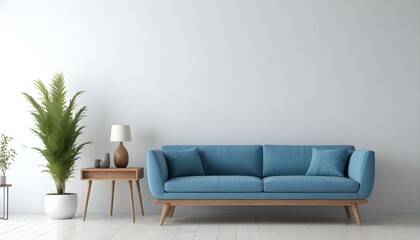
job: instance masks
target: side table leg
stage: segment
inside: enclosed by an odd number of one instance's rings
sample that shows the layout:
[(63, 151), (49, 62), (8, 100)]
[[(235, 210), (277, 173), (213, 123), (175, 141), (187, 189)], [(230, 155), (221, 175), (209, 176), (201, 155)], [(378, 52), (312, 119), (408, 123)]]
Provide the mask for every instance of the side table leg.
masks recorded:
[(5, 220), (8, 220), (9, 210), (9, 188), (8, 186), (6, 190), (7, 194), (7, 203), (6, 207), (7, 211)]
[(1, 219), (4, 220), (5, 220), (6, 216), (5, 213), (6, 215), (5, 210), (6, 212), (5, 208), (6, 210), (5, 205), (6, 205), (5, 198), (5, 193), (6, 195), (5, 188), (7, 187), (3, 187), (3, 196), (2, 209), (3, 209), (2, 213), (3, 215)]
[(111, 195), (111, 203), (110, 212), (110, 216), (112, 216), (113, 212), (114, 195), (115, 184), (115, 180), (112, 180), (112, 184)]
[(85, 206), (84, 210), (83, 221), (85, 221), (87, 210), (89, 199), (90, 193), (92, 182), (92, 180), (89, 180), (88, 183), (87, 195), (86, 196)]
[(132, 184), (132, 180), (130, 180), (128, 181), (129, 185), (129, 190), (131, 202), (132, 218), (133, 223), (135, 223), (135, 219), (134, 204), (133, 195)]
[(144, 211), (142, 201), (141, 192), (140, 187), (139, 180), (137, 180), (136, 183), (138, 195), (141, 209), (142, 213), (143, 217), (144, 215)]

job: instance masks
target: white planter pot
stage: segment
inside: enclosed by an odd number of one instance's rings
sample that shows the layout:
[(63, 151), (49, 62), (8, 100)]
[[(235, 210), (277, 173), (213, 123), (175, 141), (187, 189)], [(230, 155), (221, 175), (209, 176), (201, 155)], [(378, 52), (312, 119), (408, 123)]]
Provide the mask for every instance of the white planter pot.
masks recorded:
[(6, 176), (0, 176), (0, 185), (2, 185), (6, 184)]
[(75, 215), (77, 208), (77, 194), (75, 193), (67, 193), (62, 195), (54, 194), (47, 194), (45, 195), (44, 204), (45, 211), (48, 217), (52, 219), (66, 219), (71, 218)]

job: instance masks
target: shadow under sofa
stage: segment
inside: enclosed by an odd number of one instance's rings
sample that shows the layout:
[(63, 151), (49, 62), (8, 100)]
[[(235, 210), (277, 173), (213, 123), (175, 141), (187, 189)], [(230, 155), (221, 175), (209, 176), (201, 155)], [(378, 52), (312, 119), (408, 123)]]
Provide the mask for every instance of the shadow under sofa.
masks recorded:
[[(354, 146), (348, 145), (166, 145), (160, 150), (152, 150), (147, 153), (147, 174), (150, 191), (155, 199), (155, 203), (164, 205), (161, 217), (160, 224), (162, 225), (167, 217), (172, 217), (176, 206), (210, 205), (229, 206), (274, 206), (295, 205), (344, 206), (347, 217), (350, 218), (350, 207), (358, 225), (362, 224), (358, 209), (358, 204), (365, 204), (373, 189), (375, 170), (374, 152), (369, 150), (355, 150)], [(343, 176), (306, 176), (310, 167), (313, 149), (324, 150), (346, 150), (348, 153), (346, 157)], [(168, 165), (167, 158), (169, 152), (181, 152), (196, 149), (204, 174), (197, 176), (181, 176), (171, 177), (171, 167), (175, 172), (177, 165)]]

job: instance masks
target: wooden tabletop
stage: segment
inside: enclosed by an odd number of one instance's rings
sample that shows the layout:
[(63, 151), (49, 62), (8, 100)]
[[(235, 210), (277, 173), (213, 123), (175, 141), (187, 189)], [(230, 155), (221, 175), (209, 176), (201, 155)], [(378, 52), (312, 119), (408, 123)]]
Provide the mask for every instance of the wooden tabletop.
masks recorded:
[(83, 168), (80, 170), (87, 171), (98, 171), (100, 172), (105, 171), (134, 171), (139, 169), (143, 169), (143, 167), (134, 167), (118, 168), (98, 168), (91, 167), (87, 168)]
[(9, 184), (1, 184), (0, 187), (11, 187), (13, 185)]

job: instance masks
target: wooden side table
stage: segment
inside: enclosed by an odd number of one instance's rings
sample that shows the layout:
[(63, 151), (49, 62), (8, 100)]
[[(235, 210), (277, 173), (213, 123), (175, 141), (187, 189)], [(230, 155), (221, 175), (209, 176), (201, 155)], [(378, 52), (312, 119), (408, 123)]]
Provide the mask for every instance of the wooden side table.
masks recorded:
[(144, 217), (144, 212), (141, 195), (139, 180), (144, 177), (144, 167), (132, 167), (128, 168), (85, 168), (81, 169), (81, 180), (88, 180), (88, 186), (86, 199), (83, 218), (85, 222), (91, 187), (93, 180), (112, 180), (111, 201), (110, 216), (112, 216), (113, 212), (114, 193), (116, 180), (127, 180), (129, 184), (129, 191), (131, 202), (132, 218), (133, 224), (135, 221), (135, 216), (133, 194), (132, 185), (132, 181), (136, 181), (137, 190), (142, 214)]
[(4, 185), (0, 185), (0, 188), (3, 188), (3, 200), (2, 205), (3, 211), (3, 215), (0, 219), (4, 220), (8, 220), (9, 206), (9, 188), (13, 185), (9, 184), (2, 184)]

